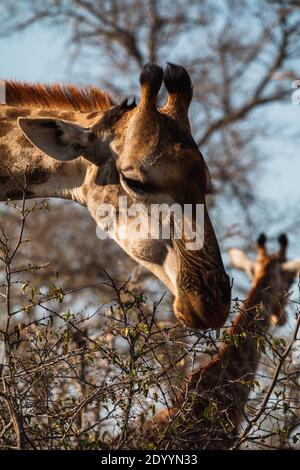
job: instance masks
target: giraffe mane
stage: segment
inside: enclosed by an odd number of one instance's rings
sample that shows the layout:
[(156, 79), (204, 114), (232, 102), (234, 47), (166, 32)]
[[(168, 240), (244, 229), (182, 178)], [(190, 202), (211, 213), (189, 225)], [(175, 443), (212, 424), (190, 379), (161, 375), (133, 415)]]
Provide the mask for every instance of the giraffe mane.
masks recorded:
[(84, 87), (78, 87), (72, 84), (66, 85), (62, 85), (57, 83), (49, 84), (36, 83), (34, 84), (11, 80), (13, 81), (5, 81), (6, 103), (9, 106), (26, 106), (33, 108), (57, 110), (76, 111), (82, 112), (103, 111), (111, 108), (114, 104), (112, 97), (104, 91), (94, 86)]

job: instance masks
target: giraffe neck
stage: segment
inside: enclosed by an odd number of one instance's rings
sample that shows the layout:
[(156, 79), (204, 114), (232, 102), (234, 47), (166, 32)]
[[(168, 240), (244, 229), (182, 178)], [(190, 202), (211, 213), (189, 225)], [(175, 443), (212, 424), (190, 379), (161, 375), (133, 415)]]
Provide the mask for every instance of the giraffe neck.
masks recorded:
[(238, 333), (249, 330), (258, 333), (267, 328), (269, 323), (268, 314), (270, 307), (270, 300), (276, 288), (269, 282), (267, 277), (262, 277), (258, 283), (250, 290), (247, 296), (242, 310), (235, 321), (231, 330), (232, 333)]

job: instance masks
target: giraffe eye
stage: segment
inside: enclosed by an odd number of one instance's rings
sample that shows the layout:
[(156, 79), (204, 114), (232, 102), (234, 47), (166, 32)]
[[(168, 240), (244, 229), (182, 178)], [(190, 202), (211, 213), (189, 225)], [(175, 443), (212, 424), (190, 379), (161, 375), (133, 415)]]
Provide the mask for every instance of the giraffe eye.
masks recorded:
[(211, 194), (213, 195), (217, 193), (216, 189), (215, 188), (211, 183), (210, 186), (207, 187), (205, 194)]
[(120, 181), (125, 190), (131, 190), (128, 192), (132, 192), (138, 195), (146, 195), (146, 194), (155, 192), (155, 188), (150, 184), (146, 182), (144, 182), (140, 180), (126, 177), (122, 174), (120, 174)]
[(146, 190), (146, 185), (142, 182), (138, 180), (127, 178), (124, 177), (124, 181), (128, 187), (134, 191), (139, 192), (145, 192)]

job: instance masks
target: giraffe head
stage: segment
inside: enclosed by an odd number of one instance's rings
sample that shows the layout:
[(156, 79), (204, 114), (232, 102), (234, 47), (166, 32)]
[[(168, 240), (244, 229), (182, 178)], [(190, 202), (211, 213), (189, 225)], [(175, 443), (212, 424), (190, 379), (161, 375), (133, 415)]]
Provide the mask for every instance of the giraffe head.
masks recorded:
[(257, 240), (256, 247), (257, 255), (255, 260), (250, 259), (245, 252), (239, 249), (233, 249), (229, 250), (229, 257), (233, 267), (245, 272), (251, 281), (254, 287), (260, 285), (262, 292), (261, 297), (267, 316), (267, 322), (276, 325), (283, 325), (286, 321), (285, 307), (289, 291), (295, 279), (298, 272), (300, 272), (300, 259), (296, 260), (287, 261), (286, 254), (288, 243), (288, 239), (285, 234), (281, 234), (278, 238), (279, 248), (277, 252), (273, 253), (268, 253), (266, 245), (267, 237), (262, 233)]
[[(104, 201), (117, 206), (120, 194), (126, 196), (130, 205), (138, 202), (150, 209), (155, 204), (178, 204), (182, 209), (186, 203), (192, 207), (191, 225), (196, 226), (196, 207), (201, 206), (203, 210), (204, 227), (202, 232), (203, 240), (202, 246), (195, 250), (188, 250), (182, 239), (175, 239), (171, 229), (169, 238), (145, 238), (144, 234), (137, 238), (122, 239), (115, 234), (116, 241), (134, 258), (149, 269), (166, 284), (174, 295), (174, 311), (178, 319), (193, 328), (221, 327), (224, 323), (230, 310), (230, 287), (229, 278), (224, 269), (216, 237), (206, 208), (205, 195), (210, 189), (210, 180), (208, 168), (191, 134), (188, 116), (188, 111), (192, 98), (192, 87), (189, 75), (182, 67), (169, 64), (164, 72), (160, 67), (152, 64), (143, 67), (140, 75), (141, 97), (138, 105), (126, 101), (105, 111), (92, 113), (89, 127), (82, 127), (77, 124), (56, 119), (19, 119), (19, 126), (30, 141), (46, 154), (58, 160), (67, 161), (82, 157), (94, 165), (88, 165), (90, 177), (86, 179), (84, 187), (86, 203), (92, 213), (97, 214), (96, 208)], [(166, 106), (157, 108), (157, 96), (163, 81), (168, 94)], [(100, 216), (95, 215), (96, 221), (101, 225)]]

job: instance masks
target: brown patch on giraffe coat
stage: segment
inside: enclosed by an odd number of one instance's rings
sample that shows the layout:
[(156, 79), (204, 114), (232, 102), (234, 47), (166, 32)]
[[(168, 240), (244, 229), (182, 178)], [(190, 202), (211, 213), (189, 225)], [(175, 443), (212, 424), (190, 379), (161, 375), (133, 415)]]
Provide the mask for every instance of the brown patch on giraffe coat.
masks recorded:
[(31, 170), (31, 171), (26, 174), (26, 178), (27, 184), (31, 185), (36, 184), (40, 184), (48, 180), (49, 176), (49, 172), (42, 168), (38, 167)]
[(90, 120), (91, 119), (92, 119), (96, 118), (99, 114), (99, 112), (97, 111), (90, 113), (85, 117)]
[(8, 144), (4, 144), (0, 143), (0, 168), (1, 176), (0, 183), (4, 184), (11, 179), (10, 174), (9, 158), (11, 150), (10, 149)]
[(1, 120), (0, 123), (0, 137), (4, 137), (5, 136), (13, 130), (14, 126), (12, 123), (8, 122), (5, 120)]
[(31, 115), (31, 110), (26, 108), (8, 108), (6, 111), (6, 117), (13, 119), (17, 119), (19, 117), (26, 117)]
[(60, 113), (59, 117), (62, 119), (63, 119), (71, 121), (75, 121), (76, 119), (76, 117), (74, 113), (72, 112), (62, 112), (64, 113)]
[(10, 151), (10, 149), (8, 145), (6, 144), (0, 143), (0, 156), (1, 160), (3, 160), (3, 156), (5, 156), (9, 155)]
[[(33, 168), (26, 173), (26, 181), (28, 185), (39, 184), (45, 182), (49, 177), (49, 173), (44, 167), (38, 166), (40, 167)], [(9, 167), (5, 168), (5, 160), (7, 164), (7, 157), (9, 156), (10, 150), (9, 146), (6, 144), (0, 144), (0, 159), (1, 165), (0, 172), (1, 170), (0, 177), (0, 184), (6, 182), (10, 179), (9, 175), (10, 171)], [(18, 137), (18, 143), (19, 145), (32, 148), (34, 146), (23, 136)], [(11, 194), (6, 197), (13, 198)], [(18, 190), (17, 192), (18, 196), (20, 195)], [(6, 172), (8, 176), (4, 176)], [(24, 142), (25, 145), (23, 145), (23, 138)]]
[(55, 110), (41, 110), (37, 112), (36, 115), (40, 117), (60, 117), (61, 115), (61, 113), (59, 111)]
[(21, 146), (23, 148), (34, 148), (34, 146), (22, 133), (16, 140), (17, 144)]

